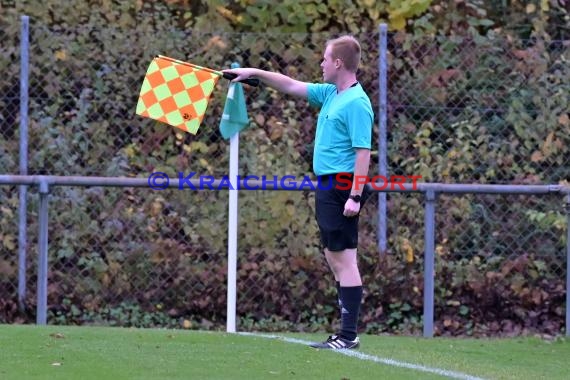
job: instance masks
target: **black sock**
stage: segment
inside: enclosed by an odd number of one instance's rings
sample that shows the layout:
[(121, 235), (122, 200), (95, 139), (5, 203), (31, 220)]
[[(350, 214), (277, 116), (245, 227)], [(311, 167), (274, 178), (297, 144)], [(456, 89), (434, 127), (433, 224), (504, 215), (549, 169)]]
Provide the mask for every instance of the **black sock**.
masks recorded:
[(339, 307), (339, 310), (342, 306), (341, 295), (341, 291), (340, 282), (338, 281), (336, 281), (337, 297), (337, 303)]
[(356, 286), (352, 287), (341, 287), (341, 298), (342, 302), (341, 313), (341, 329), (340, 336), (349, 340), (354, 340), (357, 335), (357, 329), (360, 307), (362, 299), (362, 294), (363, 290), (362, 286)]

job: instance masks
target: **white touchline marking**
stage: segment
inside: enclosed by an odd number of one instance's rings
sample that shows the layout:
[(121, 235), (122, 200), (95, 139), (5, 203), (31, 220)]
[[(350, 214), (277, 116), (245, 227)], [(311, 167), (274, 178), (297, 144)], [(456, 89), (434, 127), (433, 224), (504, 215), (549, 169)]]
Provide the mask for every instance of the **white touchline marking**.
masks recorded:
[[(466, 374), (460, 372), (452, 371), (410, 363), (398, 361), (393, 359), (386, 358), (382, 358), (352, 350), (346, 350), (340, 349), (336, 350), (329, 350), (346, 356), (353, 357), (360, 359), (388, 365), (403, 368), (424, 372), (431, 373), (450, 378), (464, 380), (486, 380), (483, 378), (477, 377)], [(307, 345), (313, 342), (276, 335), (262, 334), (246, 332), (238, 332), (237, 334), (241, 335), (282, 340), (286, 342)]]

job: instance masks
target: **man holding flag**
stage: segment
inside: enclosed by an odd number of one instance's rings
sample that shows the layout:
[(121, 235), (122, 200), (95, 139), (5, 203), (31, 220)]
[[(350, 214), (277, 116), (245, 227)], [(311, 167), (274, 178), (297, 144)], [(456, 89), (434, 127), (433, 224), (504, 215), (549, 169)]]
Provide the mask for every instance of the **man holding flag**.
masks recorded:
[(324, 349), (350, 349), (359, 347), (360, 343), (357, 334), (358, 317), (362, 298), (362, 282), (357, 263), (358, 217), (363, 204), (369, 194), (358, 181), (352, 181), (352, 187), (345, 191), (339, 190), (335, 184), (339, 173), (348, 173), (357, 178), (367, 176), (369, 169), (373, 115), (370, 101), (356, 77), (361, 57), (361, 47), (353, 36), (344, 36), (327, 42), (321, 66), (324, 84), (302, 82), (282, 74), (253, 68), (231, 69), (223, 72), (237, 75), (234, 81), (256, 78), (279, 91), (286, 94), (307, 99), (310, 105), (320, 108), (315, 137), (313, 168), (321, 183), (332, 181), (334, 186), (319, 187), (316, 191), (316, 216), (326, 259), (334, 276), (339, 294), (338, 301), (341, 312), (341, 329), (339, 333), (332, 335), (324, 342), (312, 344), (312, 347)]

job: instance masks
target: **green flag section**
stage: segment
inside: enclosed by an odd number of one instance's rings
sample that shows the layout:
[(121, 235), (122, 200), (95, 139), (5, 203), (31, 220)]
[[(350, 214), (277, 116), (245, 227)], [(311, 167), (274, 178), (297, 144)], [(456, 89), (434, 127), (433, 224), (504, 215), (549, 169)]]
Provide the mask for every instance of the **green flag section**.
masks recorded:
[[(220, 131), (224, 139), (228, 139), (245, 128), (249, 125), (249, 119), (247, 113), (245, 98), (242, 84), (232, 82), (229, 87), (223, 113), (220, 124)], [(239, 67), (238, 63), (233, 63), (230, 67), (235, 68)]]

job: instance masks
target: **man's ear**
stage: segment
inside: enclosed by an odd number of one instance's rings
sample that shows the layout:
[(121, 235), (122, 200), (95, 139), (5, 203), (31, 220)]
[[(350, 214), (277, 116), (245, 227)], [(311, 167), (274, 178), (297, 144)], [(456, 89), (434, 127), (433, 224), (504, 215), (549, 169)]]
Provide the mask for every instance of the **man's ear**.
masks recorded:
[(341, 60), (337, 58), (336, 60), (335, 58), (335, 68), (338, 69), (341, 67), (342, 63), (342, 61)]

